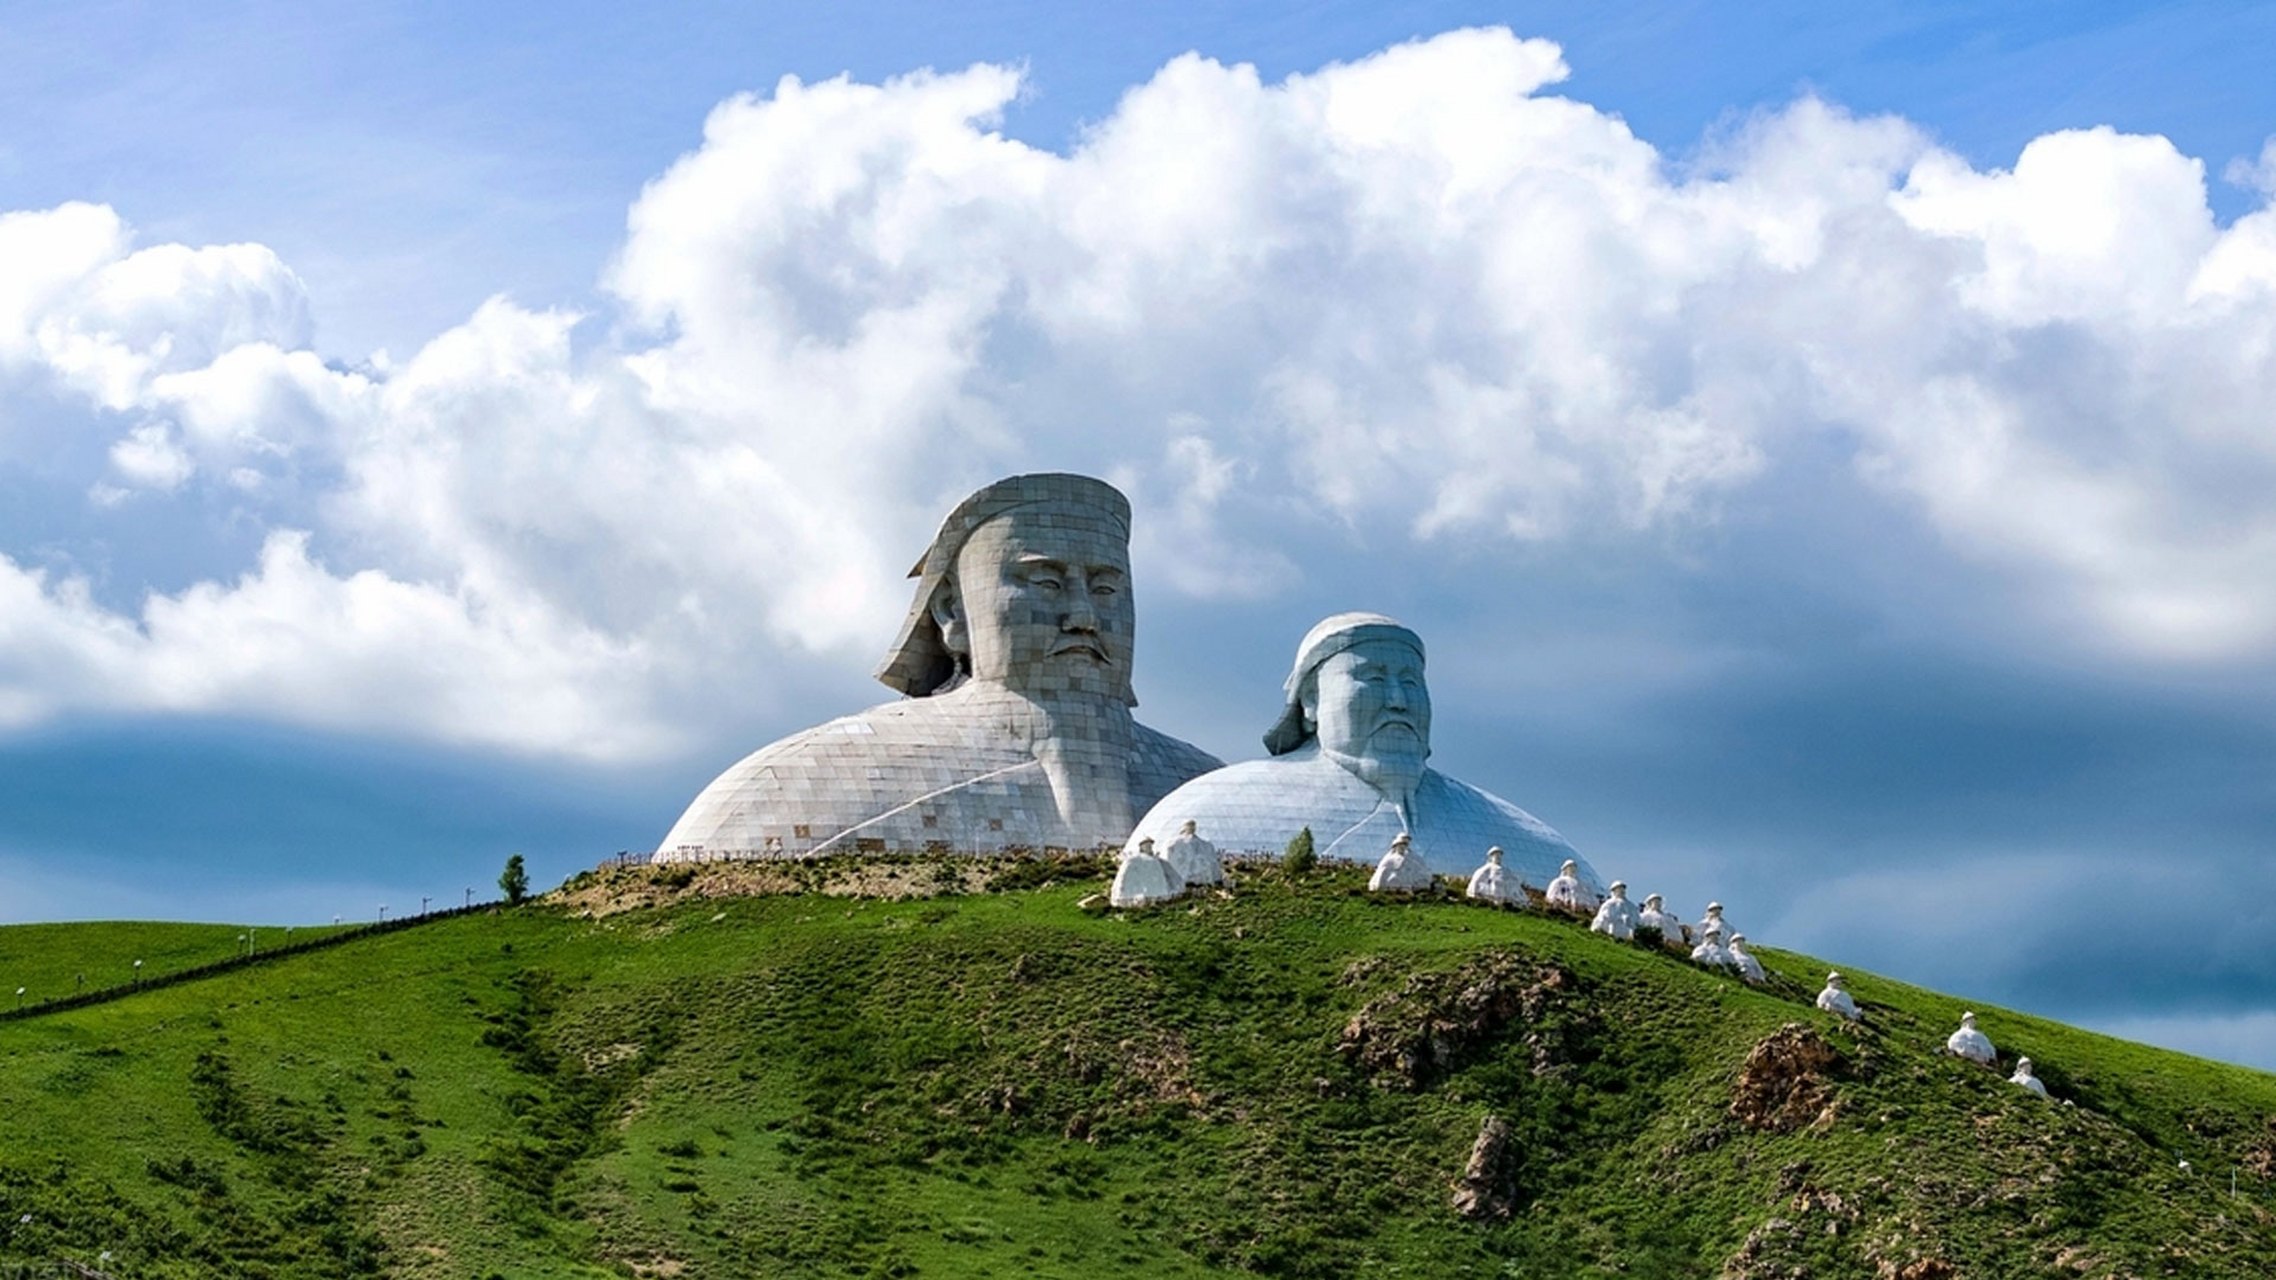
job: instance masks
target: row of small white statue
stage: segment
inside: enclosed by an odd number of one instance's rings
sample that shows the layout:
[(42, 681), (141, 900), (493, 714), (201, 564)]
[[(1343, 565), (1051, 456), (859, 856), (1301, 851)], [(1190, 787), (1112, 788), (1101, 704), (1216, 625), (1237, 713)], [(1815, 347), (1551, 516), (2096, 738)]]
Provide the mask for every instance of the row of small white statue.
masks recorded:
[(1154, 905), (1181, 897), (1192, 887), (1222, 884), (1224, 877), (1222, 859), (1214, 845), (1196, 835), (1196, 822), (1188, 819), (1163, 852), (1157, 855), (1152, 838), (1141, 838), (1137, 848), (1124, 854), (1109, 891), (1109, 905), (1118, 908), (1134, 908)]
[[(1765, 981), (1763, 966), (1746, 951), (1744, 934), (1727, 933), (1720, 903), (1709, 903), (1700, 928), (1694, 931), (1664, 909), (1662, 895), (1648, 895), (1640, 910), (1626, 898), (1626, 882), (1614, 881), (1601, 904), (1577, 876), (1577, 863), (1568, 859), (1544, 896), (1551, 905), (1582, 914), (1594, 908), (1590, 930), (1629, 941), (1641, 927), (1658, 929), (1663, 939), (1680, 946), (1696, 935), (1700, 940), (1689, 952), (1694, 962), (1732, 970), (1751, 984)], [(1142, 907), (1176, 899), (1193, 886), (1222, 884), (1224, 877), (1222, 859), (1213, 845), (1196, 834), (1196, 822), (1188, 820), (1160, 855), (1148, 837), (1122, 859), (1108, 896), (1112, 907)], [(1411, 892), (1434, 887), (1423, 862), (1409, 856), (1409, 838), (1402, 832), (1370, 877), (1370, 891)], [(1468, 898), (1522, 906), (1527, 900), (1521, 884), (1502, 867), (1503, 851), (1497, 845), (1469, 881)], [(1987, 1066), (1996, 1060), (1996, 1051), (1970, 1011), (1946, 1043), (1947, 1052)], [(1830, 972), (1815, 1007), (1858, 1022), (1863, 1014), (1839, 972)], [(2011, 1082), (2045, 1098), (2045, 1086), (2035, 1076), (2030, 1058), (2019, 1058)]]
[[(1975, 1014), (1963, 1013), (1960, 1027), (1946, 1040), (1945, 1051), (1981, 1065), (1994, 1065), (1997, 1056), (1993, 1044), (1985, 1034), (1977, 1028)], [(2045, 1085), (2035, 1076), (2032, 1059), (2020, 1056), (2009, 1081), (2043, 1098), (2047, 1096)]]
[[(1728, 928), (1720, 902), (1709, 902), (1702, 924), (1695, 931), (1666, 909), (1661, 894), (1648, 895), (1640, 909), (1628, 899), (1625, 881), (1614, 881), (1601, 902), (1578, 876), (1578, 863), (1567, 859), (1543, 895), (1548, 905), (1576, 914), (1592, 914), (1590, 930), (1624, 941), (1633, 939), (1639, 929), (1656, 929), (1664, 943), (1689, 948), (1692, 960), (1714, 967), (1731, 969), (1749, 983), (1762, 983), (1766, 976), (1760, 963), (1747, 952), (1745, 936)], [(1509, 875), (1503, 864), (1504, 852), (1499, 846), (1488, 849), (1486, 862), (1472, 874), (1466, 892), (1469, 898), (1523, 906), (1527, 901), (1521, 883)], [(1397, 838), (1383, 866), (1402, 853), (1403, 836)], [(1383, 868), (1379, 866), (1377, 879), (1383, 879)]]
[[(1995, 1065), (1997, 1054), (1992, 1042), (1976, 1025), (1976, 1014), (1963, 1012), (1960, 1027), (1946, 1040), (1945, 1051), (1981, 1065)], [(1846, 988), (1842, 974), (1833, 971), (1827, 975), (1825, 987), (1817, 997), (1816, 1004), (1819, 1009), (1839, 1015), (1851, 1021), (1861, 1021), (1862, 1012)], [(2032, 1060), (2028, 1057), (2019, 1057), (2010, 1082), (2041, 1097), (2048, 1096), (2044, 1084), (2036, 1077)]]

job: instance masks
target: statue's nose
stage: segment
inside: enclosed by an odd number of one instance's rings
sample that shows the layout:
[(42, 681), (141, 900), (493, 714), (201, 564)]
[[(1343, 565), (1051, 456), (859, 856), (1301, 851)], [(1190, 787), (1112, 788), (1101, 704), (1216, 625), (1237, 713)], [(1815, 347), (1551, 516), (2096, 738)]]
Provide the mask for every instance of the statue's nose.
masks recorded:
[(1404, 710), (1409, 709), (1411, 701), (1408, 682), (1398, 677), (1393, 677), (1386, 682), (1385, 691), (1386, 706), (1391, 709)]
[(1085, 578), (1077, 573), (1069, 584), (1071, 595), (1061, 619), (1062, 630), (1077, 632), (1095, 632), (1098, 628), (1098, 615), (1092, 600), (1089, 585)]

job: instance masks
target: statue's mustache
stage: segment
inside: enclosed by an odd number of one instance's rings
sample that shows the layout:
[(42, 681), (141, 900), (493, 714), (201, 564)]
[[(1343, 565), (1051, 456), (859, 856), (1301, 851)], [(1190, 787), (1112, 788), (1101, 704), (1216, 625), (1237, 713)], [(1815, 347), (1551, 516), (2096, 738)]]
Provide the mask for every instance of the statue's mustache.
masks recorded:
[(1085, 654), (1103, 665), (1112, 665), (1112, 660), (1102, 643), (1078, 638), (1057, 642), (1049, 652), (1050, 656), (1055, 656), (1074, 653)]

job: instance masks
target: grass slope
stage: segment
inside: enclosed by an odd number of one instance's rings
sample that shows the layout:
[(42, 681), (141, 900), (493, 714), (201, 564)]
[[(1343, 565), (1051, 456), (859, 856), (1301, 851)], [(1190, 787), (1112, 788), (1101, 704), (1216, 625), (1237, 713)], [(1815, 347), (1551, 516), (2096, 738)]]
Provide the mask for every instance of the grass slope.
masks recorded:
[[(130, 983), (138, 977), (147, 980), (246, 954), (248, 931), (256, 950), (310, 940), (356, 927), (327, 925), (294, 927), (162, 922), (108, 922), (99, 924), (37, 924), (0, 927), (0, 991), (12, 1009), (15, 990), (24, 989), (27, 1004)], [(136, 959), (144, 962), (141, 970), (134, 969)]]
[[(1426, 1276), (2266, 1276), (2276, 1271), (2276, 1078), (1977, 1006), (2004, 1055), (2029, 1053), (2065, 1108), (1933, 1051), (1962, 1009), (1952, 998), (1853, 973), (1869, 1022), (1856, 1032), (1809, 1007), (1823, 962), (1766, 950), (1773, 988), (1762, 992), (1559, 920), (1443, 900), (1389, 902), (1364, 895), (1359, 872), (1248, 870), (1236, 894), (1131, 916), (1083, 912), (1096, 866), (936, 871), (941, 883), (1054, 881), (997, 892), (891, 900), (796, 894), (712, 898), (685, 873), (620, 872), (582, 886), (584, 905), (655, 902), (587, 919), (556, 903), (451, 920), (0, 1027), (0, 1264), (70, 1259), (129, 1276)], [(0, 928), (0, 958), (37, 953), (58, 974), (149, 945), (140, 925)], [(1475, 1185), (1504, 1216), (1466, 1220), (1449, 1199), (1489, 1115), (1510, 1135)]]

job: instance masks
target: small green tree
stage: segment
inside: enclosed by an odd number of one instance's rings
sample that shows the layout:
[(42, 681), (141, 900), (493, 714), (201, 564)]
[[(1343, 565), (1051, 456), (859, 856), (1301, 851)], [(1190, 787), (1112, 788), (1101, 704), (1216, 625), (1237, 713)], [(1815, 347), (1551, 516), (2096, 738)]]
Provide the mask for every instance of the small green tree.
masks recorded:
[(1318, 862), (1313, 835), (1309, 827), (1305, 825), (1287, 844), (1284, 855), (1284, 869), (1293, 874), (1307, 873), (1316, 867)]
[(519, 905), (527, 899), (529, 883), (522, 855), (516, 853), (508, 858), (497, 883), (506, 896), (508, 905)]

